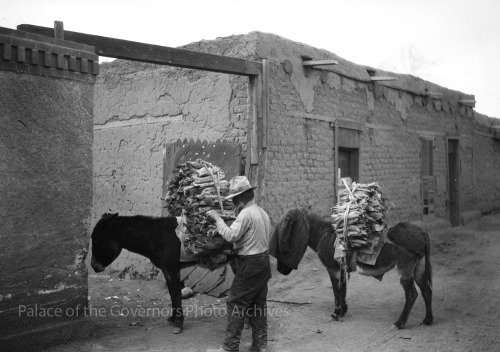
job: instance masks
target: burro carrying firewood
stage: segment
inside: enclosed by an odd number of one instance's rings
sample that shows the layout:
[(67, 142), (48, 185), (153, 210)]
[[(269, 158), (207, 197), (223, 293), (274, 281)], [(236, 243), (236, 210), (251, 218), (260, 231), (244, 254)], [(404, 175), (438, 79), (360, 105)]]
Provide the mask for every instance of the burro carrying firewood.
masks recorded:
[(342, 263), (348, 272), (356, 271), (356, 261), (358, 260), (364, 263), (373, 265), (385, 241), (388, 229), (387, 224), (387, 210), (389, 206), (388, 200), (383, 194), (377, 182), (370, 183), (366, 184), (352, 183), (342, 179), (344, 186), (339, 192), (338, 201), (336, 205), (332, 208), (333, 227), (336, 235), (335, 248), (335, 259)]
[(430, 256), (430, 241), (429, 234), (419, 227), (411, 223), (401, 222), (389, 228), (387, 212), (389, 204), (377, 183), (357, 184), (342, 180), (345, 188), (340, 190), (337, 204), (332, 209), (332, 215), (327, 217), (302, 208), (289, 209), (276, 224), (270, 243), (270, 254), (277, 259), (277, 269), (282, 275), (287, 275), (293, 270), (299, 270), (298, 265), (308, 246), (314, 250), (326, 268), (331, 280), (334, 297), (334, 310), (331, 316), (336, 320), (346, 315), (348, 307), (346, 300), (347, 282), (350, 272), (357, 271), (360, 275), (371, 276), (381, 281), (385, 273), (397, 267), (404, 293), (405, 305), (398, 319), (394, 324), (398, 328), (404, 328), (418, 294), (415, 285), (419, 286), (425, 305), (425, 315), (423, 323), (430, 326), (433, 322), (432, 305), (432, 270)]
[(211, 267), (225, 262), (234, 255), (232, 245), (225, 241), (217, 232), (215, 222), (205, 214), (210, 210), (215, 210), (230, 225), (235, 218), (234, 205), (232, 201), (224, 199), (229, 193), (229, 183), (225, 178), (224, 171), (210, 163), (200, 159), (177, 165), (174, 175), (168, 182), (165, 200), (167, 209), (171, 215), (185, 218), (182, 239), (184, 249), (187, 255), (194, 257), (200, 263)]

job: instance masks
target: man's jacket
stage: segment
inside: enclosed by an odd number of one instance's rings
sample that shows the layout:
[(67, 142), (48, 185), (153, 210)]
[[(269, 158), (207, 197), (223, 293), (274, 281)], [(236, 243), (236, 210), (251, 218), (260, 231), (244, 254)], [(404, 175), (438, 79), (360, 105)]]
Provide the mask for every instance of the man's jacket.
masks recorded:
[(281, 274), (288, 275), (293, 269), (297, 269), (300, 262), (307, 248), (309, 240), (309, 224), (307, 220), (306, 214), (301, 208), (294, 208), (287, 211), (285, 215), (280, 220), (276, 226), (270, 240), (269, 247), (269, 253), (278, 260), (278, 270)]

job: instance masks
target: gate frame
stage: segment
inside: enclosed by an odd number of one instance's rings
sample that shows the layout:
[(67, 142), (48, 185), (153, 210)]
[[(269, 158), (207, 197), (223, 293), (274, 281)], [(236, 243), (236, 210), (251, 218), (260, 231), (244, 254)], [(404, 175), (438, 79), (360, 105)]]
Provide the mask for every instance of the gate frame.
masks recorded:
[(260, 62), (225, 56), (149, 44), (64, 30), (62, 21), (54, 21), (54, 28), (25, 24), (18, 25), (17, 30), (31, 33), (75, 42), (92, 46), (96, 55), (127, 60), (222, 73), (247, 76), (249, 86), (249, 114), (247, 132), (247, 153), (245, 173), (252, 185), (257, 185), (256, 200), (259, 204), (265, 201), (265, 184), (264, 180), (267, 161), (269, 100), (269, 63), (266, 58)]

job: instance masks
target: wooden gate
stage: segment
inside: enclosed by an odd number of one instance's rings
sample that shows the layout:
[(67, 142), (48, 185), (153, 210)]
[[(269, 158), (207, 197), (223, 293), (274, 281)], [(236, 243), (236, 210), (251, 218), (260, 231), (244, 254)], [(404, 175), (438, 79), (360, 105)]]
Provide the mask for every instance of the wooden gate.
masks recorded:
[[(163, 178), (163, 196), (165, 196), (167, 191), (166, 185), (177, 165), (190, 161), (198, 159), (202, 159), (215, 165), (221, 168), (224, 172), (228, 181), (235, 176), (244, 174), (245, 161), (242, 152), (241, 145), (225, 143), (219, 141), (211, 142), (196, 140), (198, 141), (184, 139), (173, 143), (167, 144), (164, 149), (164, 156), (163, 165), (164, 169)], [(234, 275), (229, 265), (211, 271), (197, 265), (181, 270), (181, 279), (187, 287), (191, 287), (196, 293), (205, 293), (214, 296), (219, 297), (227, 293), (230, 288)], [(168, 215), (165, 208), (162, 208), (162, 216)]]

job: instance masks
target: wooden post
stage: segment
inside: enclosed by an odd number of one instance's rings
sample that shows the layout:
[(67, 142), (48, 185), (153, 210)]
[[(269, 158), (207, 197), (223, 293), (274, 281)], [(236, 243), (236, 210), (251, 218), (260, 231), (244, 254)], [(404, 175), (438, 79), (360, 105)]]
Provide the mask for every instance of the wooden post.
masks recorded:
[(259, 117), (260, 123), (258, 124), (259, 132), (258, 134), (259, 138), (258, 170), (257, 181), (258, 188), (257, 193), (260, 206), (264, 206), (265, 198), (265, 176), (267, 161), (268, 130), (269, 98), (269, 62), (265, 58), (263, 61), (263, 70), (258, 82), (259, 84), (258, 94), (259, 100)]
[(263, 134), (262, 148), (267, 149), (268, 143), (268, 133), (269, 111), (269, 63), (267, 59), (263, 59), (262, 85), (262, 102)]
[[(167, 193), (167, 189), (166, 187), (168, 180), (172, 175), (175, 167), (174, 162), (175, 151), (177, 143), (172, 143), (164, 145), (163, 150), (163, 172), (162, 193), (162, 197), (165, 197)], [(163, 207), (163, 200), (162, 202), (161, 216), (167, 216), (167, 209)]]
[(333, 133), (334, 139), (334, 194), (334, 203), (336, 204), (338, 200), (338, 169), (339, 165), (338, 150), (338, 139), (339, 135), (338, 130), (338, 123), (337, 118), (334, 122), (334, 135)]
[(247, 145), (247, 155), (246, 174), (251, 184), (257, 186), (256, 197), (256, 202), (260, 204), (259, 202), (263, 201), (265, 194), (265, 182), (264, 182), (267, 159), (268, 127), (269, 95), (269, 61), (264, 59), (262, 72), (259, 75), (249, 76), (249, 115)]
[(251, 132), (251, 145), (249, 146), (250, 150), (250, 161), (251, 165), (258, 165), (258, 130), (259, 98), (259, 80), (260, 76), (251, 76), (249, 79), (250, 108)]

